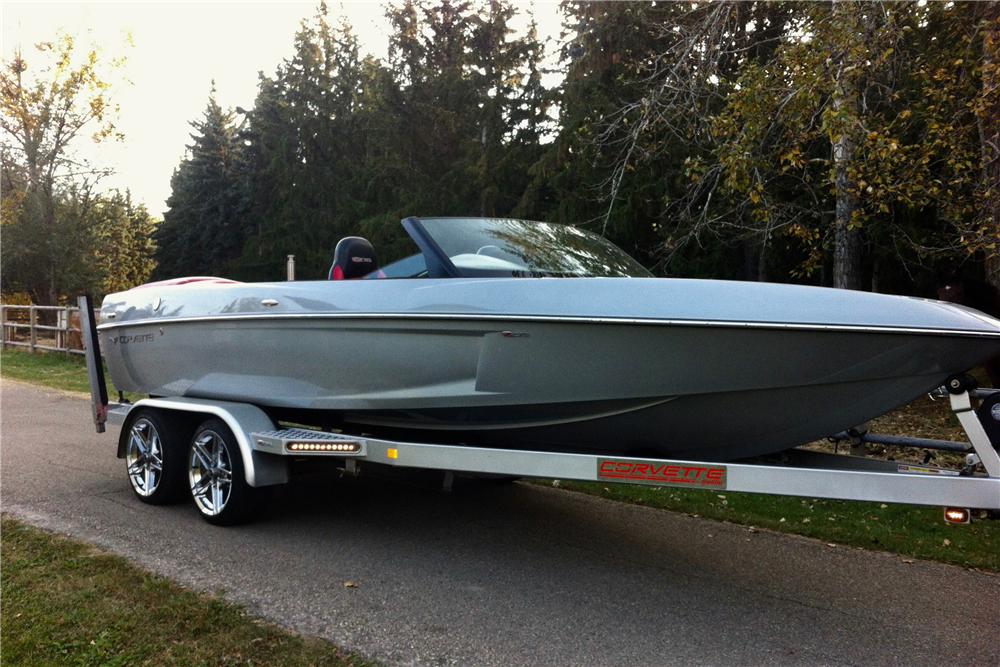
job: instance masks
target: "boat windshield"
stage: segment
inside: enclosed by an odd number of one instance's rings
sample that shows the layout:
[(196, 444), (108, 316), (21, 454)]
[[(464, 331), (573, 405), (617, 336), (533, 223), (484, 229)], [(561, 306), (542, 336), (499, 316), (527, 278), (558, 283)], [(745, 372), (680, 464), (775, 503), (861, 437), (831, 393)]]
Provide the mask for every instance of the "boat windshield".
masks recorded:
[(527, 277), (652, 277), (651, 273), (623, 251), (599, 235), (576, 227), (558, 224), (505, 219), (467, 218), (419, 218), (423, 230), (445, 257), (447, 273), (464, 277), (483, 276)]

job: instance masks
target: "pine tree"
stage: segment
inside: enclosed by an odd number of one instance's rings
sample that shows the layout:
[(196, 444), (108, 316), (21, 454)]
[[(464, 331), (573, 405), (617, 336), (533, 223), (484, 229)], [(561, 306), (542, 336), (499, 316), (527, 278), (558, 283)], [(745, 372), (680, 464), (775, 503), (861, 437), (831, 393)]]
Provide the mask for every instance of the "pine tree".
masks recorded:
[(515, 209), (530, 181), (527, 170), (539, 155), (540, 128), (545, 124), (539, 70), (541, 51), (535, 32), (515, 37), (510, 23), (517, 10), (508, 2), (494, 1), (482, 6), (467, 2), (409, 2), (386, 10), (395, 34), (390, 36), (390, 64), (397, 77), (398, 93), (392, 97), (390, 112), (398, 118), (402, 131), (398, 147), (411, 171), (404, 204), (413, 213), (448, 215), (508, 215)]
[(122, 194), (116, 190), (105, 196), (101, 197), (94, 207), (94, 230), (100, 252), (96, 253), (94, 263), (100, 274), (100, 280), (95, 291), (99, 294), (107, 294), (126, 290), (146, 282), (154, 266), (152, 235), (155, 228), (154, 222), (144, 205), (133, 203), (129, 190)]
[[(607, 125), (626, 100), (635, 107), (648, 92), (644, 67), (650, 54), (662, 48), (658, 28), (668, 21), (667, 16), (681, 11), (676, 6), (635, 2), (566, 2), (563, 6), (566, 17), (564, 27), (570, 37), (562, 49), (561, 58), (566, 75), (556, 97), (560, 109), (559, 134), (530, 169), (534, 179), (518, 209), (559, 223), (584, 225), (610, 238), (645, 264), (652, 265), (660, 239), (656, 231), (671, 184), (672, 163), (683, 159), (684, 149), (675, 153), (662, 144), (643, 165), (630, 161), (613, 187), (616, 162), (620, 159), (622, 142)], [(645, 136), (642, 143), (649, 149), (651, 138)]]
[(361, 54), (349, 24), (330, 25), (325, 6), (296, 33), (294, 55), (280, 66), (273, 77), (264, 77), (243, 139), (248, 142), (254, 233), (233, 270), (244, 279), (278, 278), (287, 254), (296, 254), (298, 275), (309, 278), (326, 276), (337, 240), (346, 235), (363, 234), (374, 240), (381, 259), (387, 262), (415, 251), (398, 222), (407, 215), (509, 215), (529, 183), (528, 168), (537, 158), (542, 112), (538, 63), (542, 53), (534, 35), (513, 38), (508, 24), (515, 12), (510, 3), (496, 2), (482, 8), (468, 2), (409, 2), (386, 10), (394, 32), (390, 37), (390, 67)]
[(365, 138), (357, 125), (363, 102), (362, 71), (365, 66), (360, 57), (357, 40), (348, 24), (330, 25), (325, 5), (321, 5), (315, 18), (302, 24), (295, 38), (295, 55), (280, 66), (274, 77), (264, 77), (244, 137), (249, 144), (248, 159), (252, 167), (251, 181), (254, 235), (233, 267), (237, 275), (248, 278), (278, 279), (288, 253), (296, 255), (299, 276), (317, 278), (326, 275), (336, 242), (343, 236), (357, 233), (357, 226), (369, 208), (360, 197)]
[(157, 265), (152, 277), (156, 280), (187, 275), (223, 275), (227, 262), (240, 254), (249, 229), (247, 220), (248, 198), (247, 186), (241, 166), (242, 148), (234, 112), (222, 110), (216, 102), (214, 84), (202, 119), (191, 123), (196, 132), (190, 135), (193, 143), (187, 146), (187, 154), (171, 178), (172, 193), (167, 201), (168, 209), (155, 233)]

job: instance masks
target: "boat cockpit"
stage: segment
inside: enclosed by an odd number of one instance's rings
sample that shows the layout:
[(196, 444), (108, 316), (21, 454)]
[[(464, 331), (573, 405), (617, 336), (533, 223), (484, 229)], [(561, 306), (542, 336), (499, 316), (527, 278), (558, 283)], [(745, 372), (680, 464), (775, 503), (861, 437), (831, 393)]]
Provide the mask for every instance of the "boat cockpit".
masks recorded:
[(403, 227), (421, 251), (380, 268), (377, 264), (374, 249), (367, 240), (357, 237), (347, 237), (338, 244), (329, 278), (426, 278), (488, 277), (653, 277), (650, 273), (628, 254), (597, 234), (569, 225), (508, 219), (482, 218), (425, 218), (409, 217), (402, 221)]

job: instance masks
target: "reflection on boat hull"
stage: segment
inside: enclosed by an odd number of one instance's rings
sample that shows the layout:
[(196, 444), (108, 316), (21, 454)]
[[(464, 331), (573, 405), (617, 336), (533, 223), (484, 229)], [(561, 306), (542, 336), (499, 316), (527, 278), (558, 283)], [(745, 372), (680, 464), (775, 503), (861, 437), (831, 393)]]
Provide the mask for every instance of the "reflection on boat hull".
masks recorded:
[[(724, 392), (673, 397), (630, 410), (615, 411), (616, 403), (561, 406), (563, 410), (574, 409), (580, 419), (557, 423), (510, 426), (511, 421), (525, 416), (502, 408), (487, 408), (374, 413), (349, 412), (341, 417), (344, 426), (354, 431), (378, 434), (391, 438), (433, 442), (462, 442), (469, 445), (547, 451), (569, 451), (717, 461), (745, 458), (807, 443), (860, 424), (898, 407), (898, 395), (904, 390), (915, 398), (941, 384), (930, 376), (904, 379), (761, 390), (753, 392)], [(554, 406), (533, 406), (540, 413)]]

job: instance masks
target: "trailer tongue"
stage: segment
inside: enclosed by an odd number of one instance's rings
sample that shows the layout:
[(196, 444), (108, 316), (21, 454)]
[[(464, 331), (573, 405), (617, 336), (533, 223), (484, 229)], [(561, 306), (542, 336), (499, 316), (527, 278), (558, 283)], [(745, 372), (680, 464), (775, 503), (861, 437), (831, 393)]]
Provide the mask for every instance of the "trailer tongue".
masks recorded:
[[(337, 433), (281, 426), (261, 407), (246, 403), (189, 398), (147, 398), (134, 403), (108, 401), (90, 295), (80, 298), (80, 308), (91, 314), (83, 328), (95, 426), (100, 434), (108, 424), (118, 431), (117, 454), (127, 461), (130, 481), (139, 501), (157, 505), (192, 497), (202, 516), (212, 524), (227, 525), (252, 520), (264, 509), (270, 487), (289, 481), (289, 460), (333, 459), (349, 472), (357, 473), (361, 466), (441, 470), (448, 486), (454, 473), (566, 479), (853, 500), (943, 506), (947, 520), (968, 521), (971, 509), (1000, 511), (1000, 390), (977, 390), (971, 376), (952, 376), (945, 387), (953, 409), (969, 439), (969, 443), (950, 443), (914, 438), (896, 439), (895, 444), (966, 452), (965, 467), (960, 471), (852, 456), (791, 449), (761, 462), (722, 463), (515, 450), (397, 441), (357, 434)], [(874, 441), (883, 436), (838, 433), (838, 437)]]

